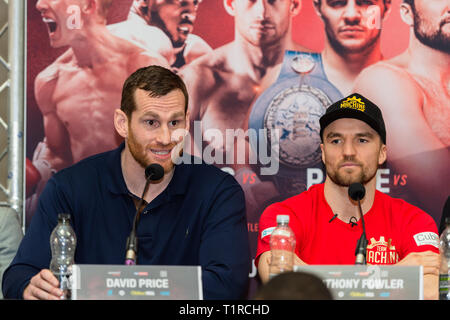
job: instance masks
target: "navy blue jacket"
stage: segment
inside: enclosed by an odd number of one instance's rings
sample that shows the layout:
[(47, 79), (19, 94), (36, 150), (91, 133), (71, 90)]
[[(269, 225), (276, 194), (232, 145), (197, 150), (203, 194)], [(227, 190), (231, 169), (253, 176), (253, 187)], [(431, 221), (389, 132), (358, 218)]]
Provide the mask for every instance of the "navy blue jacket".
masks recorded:
[[(244, 194), (240, 186), (232, 176), (211, 165), (199, 164), (180, 164), (176, 166), (172, 179), (165, 190), (146, 206), (141, 216), (137, 231), (139, 250), (137, 260), (138, 265), (201, 265), (204, 299), (239, 299), (245, 296), (250, 266), (250, 253), (246, 220)], [(77, 237), (77, 246), (75, 254), (75, 264), (124, 264), (126, 240), (129, 235), (136, 209), (131, 193), (127, 189), (121, 169), (120, 156), (124, 143), (118, 149), (90, 157), (54, 175), (47, 184), (39, 200), (39, 204), (15, 257), (3, 276), (3, 291), (5, 298), (21, 299), (30, 279), (42, 269), (49, 267), (51, 256), (49, 240), (51, 232), (56, 225), (58, 213), (70, 213), (72, 224)]]

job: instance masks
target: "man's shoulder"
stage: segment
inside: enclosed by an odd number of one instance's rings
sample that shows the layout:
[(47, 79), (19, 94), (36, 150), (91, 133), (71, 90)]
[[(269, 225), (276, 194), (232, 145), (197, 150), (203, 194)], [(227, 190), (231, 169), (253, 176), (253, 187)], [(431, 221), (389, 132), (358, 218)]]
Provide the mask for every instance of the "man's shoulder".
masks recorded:
[(324, 185), (323, 183), (321, 184), (316, 184), (311, 186), (306, 190), (296, 195), (285, 200), (284, 202), (288, 203), (292, 205), (298, 203), (311, 203), (317, 200), (317, 198), (323, 196), (324, 189)]
[(67, 69), (67, 66), (73, 66), (73, 51), (69, 49), (61, 55), (53, 62), (40, 72), (36, 77), (34, 81), (34, 90), (35, 98), (37, 102), (38, 106), (43, 114), (53, 109), (54, 106), (53, 95), (58, 85), (58, 80), (61, 76), (62, 72)]
[(73, 59), (74, 57), (72, 49), (69, 49), (62, 54), (54, 61), (46, 67), (36, 76), (35, 83), (40, 84), (51, 82), (52, 80), (56, 80), (59, 76), (60, 72), (62, 71), (65, 66), (73, 64)]
[(187, 37), (186, 42), (187, 46), (190, 47), (192, 48), (190, 49), (196, 49), (193, 47), (198, 46), (200, 46), (202, 50), (202, 51), (206, 52), (207, 51), (212, 52), (212, 48), (211, 47), (204, 39), (197, 35), (193, 34), (189, 34)]
[[(414, 79), (408, 69), (408, 65), (404, 57), (396, 57), (389, 60), (383, 60), (371, 65), (367, 67), (360, 73), (355, 82), (357, 84), (361, 82), (368, 81), (373, 82), (385, 89), (389, 89), (390, 86), (384, 82), (386, 79), (389, 83), (398, 83), (398, 84), (414, 86), (415, 84)], [(383, 80), (383, 85), (379, 82)]]
[(65, 180), (70, 179), (70, 181), (78, 180), (82, 181), (89, 177), (100, 174), (106, 170), (106, 165), (112, 154), (115, 150), (111, 150), (105, 152), (93, 155), (79, 161), (70, 166), (60, 170), (54, 176), (57, 180), (60, 179)]
[(202, 194), (206, 197), (223, 192), (223, 191), (228, 190), (234, 192), (238, 191), (243, 193), (242, 188), (233, 175), (225, 171), (214, 165), (207, 163), (196, 157), (190, 156), (191, 158), (179, 165), (181, 170), (179, 172), (185, 177), (176, 181), (185, 181), (181, 183), (188, 185), (190, 190), (195, 193)]
[(377, 190), (376, 195), (382, 205), (381, 210), (388, 211), (393, 218), (398, 218), (404, 221), (409, 221), (417, 219), (422, 220), (432, 220), (432, 217), (422, 209), (400, 198), (395, 198), (387, 194), (381, 192)]
[(201, 182), (208, 182), (204, 184), (220, 183), (224, 180), (237, 183), (237, 182), (231, 174), (225, 171), (214, 165), (206, 163), (202, 159), (192, 156), (190, 156), (188, 160), (181, 164), (187, 172), (188, 171), (192, 179)]
[(49, 82), (57, 79), (58, 77), (59, 69), (60, 65), (58, 63), (54, 62), (48, 66), (39, 73), (36, 77), (35, 81), (35, 85), (39, 86)]
[(363, 79), (370, 79), (377, 82), (383, 77), (387, 76), (388, 77), (393, 77), (399, 79), (408, 79), (408, 74), (406, 70), (398, 65), (389, 61), (380, 61), (376, 63), (365, 68), (358, 76), (357, 81)]
[[(395, 113), (406, 108), (409, 109), (415, 105), (420, 107), (423, 97), (421, 88), (409, 72), (399, 64), (394, 63), (387, 61), (381, 61), (364, 69), (359, 75), (355, 81), (354, 91), (359, 93), (378, 104), (384, 113)], [(395, 106), (395, 108), (389, 107), (390, 106)]]
[(54, 83), (55, 80), (57, 80), (62, 67), (72, 62), (73, 54), (71, 48), (65, 52), (49, 65), (42, 70), (36, 77), (35, 82), (35, 88), (38, 89), (45, 84)]
[[(293, 212), (298, 213), (303, 213), (312, 212), (311, 208), (312, 209), (317, 201), (323, 194), (323, 184), (317, 184), (312, 186), (307, 190), (300, 193), (294, 196), (288, 198), (282, 201), (271, 204), (268, 208), (271, 208), (268, 210), (284, 210)], [(310, 210), (304, 210), (308, 208)]]
[(181, 74), (187, 76), (195, 76), (200, 79), (205, 76), (213, 76), (218, 74), (226, 70), (227, 60), (227, 51), (228, 53), (227, 45), (225, 45), (206, 53), (185, 66), (180, 71)]

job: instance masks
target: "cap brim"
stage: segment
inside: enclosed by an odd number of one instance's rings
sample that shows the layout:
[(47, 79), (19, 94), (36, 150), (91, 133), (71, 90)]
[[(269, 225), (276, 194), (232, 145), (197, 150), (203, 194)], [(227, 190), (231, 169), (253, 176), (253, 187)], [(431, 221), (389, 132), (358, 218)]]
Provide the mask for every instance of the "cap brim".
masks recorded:
[(320, 118), (320, 126), (321, 128), (320, 133), (321, 139), (323, 136), (323, 132), (326, 127), (331, 123), (336, 120), (343, 118), (352, 118), (360, 120), (366, 123), (379, 134), (380, 138), (383, 139), (380, 133), (383, 130), (379, 127), (378, 123), (365, 113), (354, 109), (348, 108), (340, 108), (328, 113), (327, 113)]

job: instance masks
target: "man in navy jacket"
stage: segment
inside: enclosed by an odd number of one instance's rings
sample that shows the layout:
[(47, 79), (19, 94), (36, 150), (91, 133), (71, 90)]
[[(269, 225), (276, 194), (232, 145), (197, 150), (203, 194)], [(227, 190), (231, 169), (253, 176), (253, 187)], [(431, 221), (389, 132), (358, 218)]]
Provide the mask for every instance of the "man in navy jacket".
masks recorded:
[(242, 299), (246, 293), (250, 263), (250, 256), (245, 211), (245, 201), (242, 189), (232, 176), (213, 166), (202, 164), (174, 164), (174, 159), (182, 152), (180, 140), (175, 138), (178, 129), (189, 129), (188, 95), (184, 83), (177, 75), (162, 67), (151, 66), (138, 70), (127, 79), (123, 87), (121, 109), (116, 109), (114, 121), (116, 132), (126, 140), (119, 148), (84, 159), (73, 166), (60, 171), (50, 179), (39, 201), (38, 209), (11, 265), (5, 272), (3, 280), (3, 292), (6, 298), (23, 299), (59, 299), (63, 293), (58, 287), (58, 281), (48, 269), (51, 258), (49, 239), (59, 213), (70, 213), (73, 227), (77, 236), (77, 247), (75, 253), (75, 264), (123, 264), (125, 260), (126, 240), (131, 230), (137, 204), (145, 184), (145, 168), (152, 163), (159, 163), (164, 169), (163, 179), (151, 183), (144, 196), (145, 206), (140, 217), (137, 232), (139, 249), (137, 259), (138, 264), (173, 265), (200, 265), (202, 269), (203, 290), (205, 299)]

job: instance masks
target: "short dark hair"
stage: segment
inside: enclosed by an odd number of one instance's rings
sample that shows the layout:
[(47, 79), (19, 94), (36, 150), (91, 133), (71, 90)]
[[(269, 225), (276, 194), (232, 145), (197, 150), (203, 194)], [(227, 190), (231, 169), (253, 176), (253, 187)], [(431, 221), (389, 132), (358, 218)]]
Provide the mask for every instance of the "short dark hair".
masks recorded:
[[(386, 2), (390, 2), (393, 0), (383, 0), (384, 4), (386, 4)], [(403, 1), (408, 3), (410, 2), (412, 2), (415, 0), (405, 0)], [(317, 0), (318, 4), (321, 5), (321, 0)]]
[(164, 96), (174, 90), (179, 89), (181, 90), (185, 98), (185, 113), (188, 108), (188, 93), (185, 85), (182, 79), (176, 74), (170, 70), (160, 66), (153, 65), (141, 68), (137, 70), (127, 78), (123, 86), (121, 102), (121, 109), (127, 116), (130, 120), (132, 112), (136, 110), (134, 95), (136, 89), (141, 89), (149, 92), (149, 97), (159, 97)]
[(254, 297), (255, 300), (332, 300), (333, 297), (331, 292), (319, 277), (309, 273), (303, 272), (287, 272), (277, 275), (261, 287), (259, 289)]
[(403, 2), (410, 5), (413, 10), (415, 9), (414, 0), (403, 0)]

